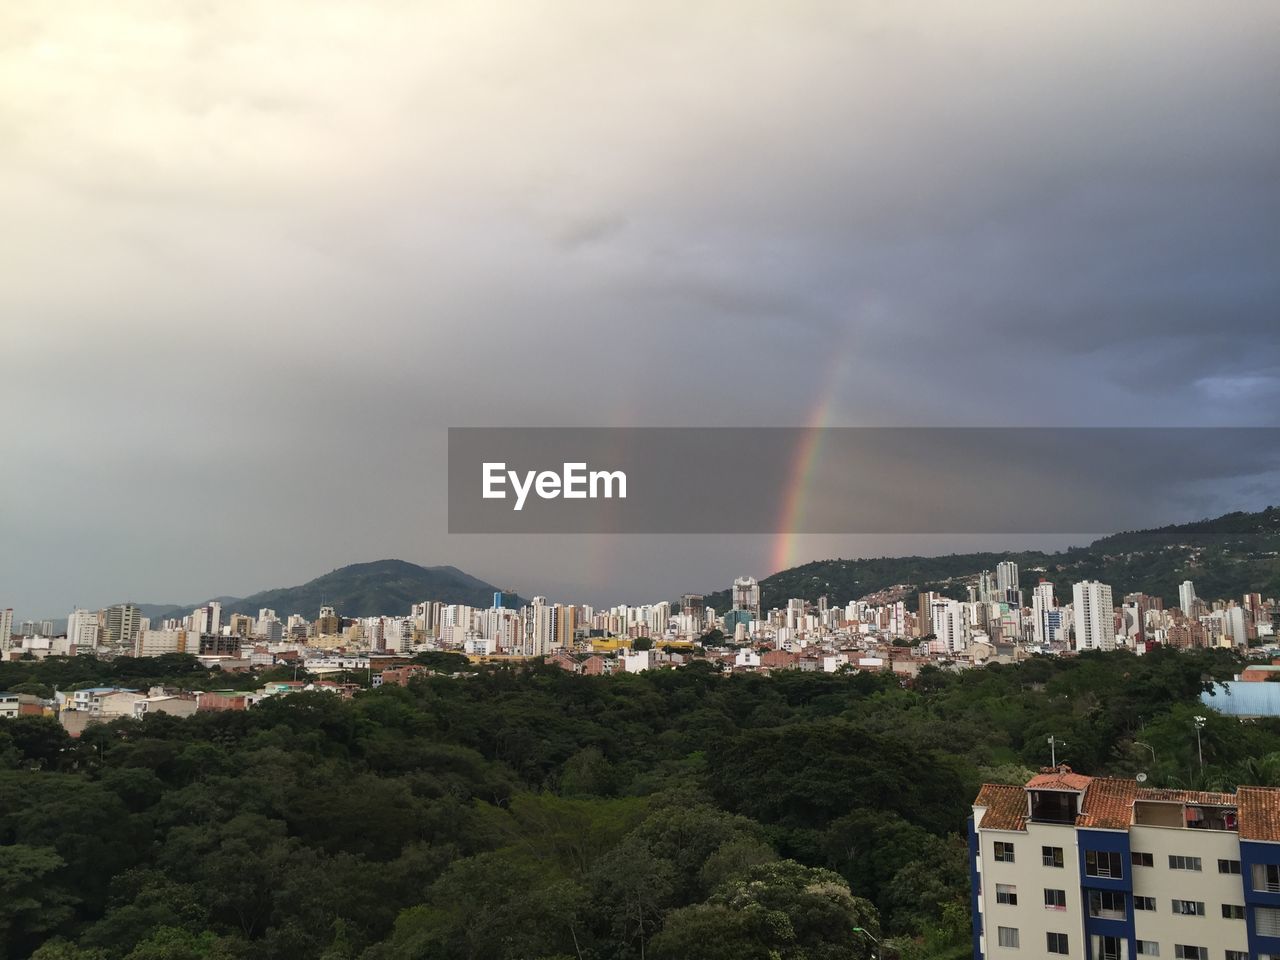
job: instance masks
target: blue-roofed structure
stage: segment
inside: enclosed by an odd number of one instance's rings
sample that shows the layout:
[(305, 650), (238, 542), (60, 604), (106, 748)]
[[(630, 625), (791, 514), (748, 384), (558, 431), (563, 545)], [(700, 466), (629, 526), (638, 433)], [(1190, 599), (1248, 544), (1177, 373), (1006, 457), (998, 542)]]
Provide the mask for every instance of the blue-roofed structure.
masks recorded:
[(1249, 682), (1214, 683), (1210, 691), (1201, 692), (1201, 702), (1206, 706), (1226, 715), (1240, 717), (1280, 717), (1280, 682)]

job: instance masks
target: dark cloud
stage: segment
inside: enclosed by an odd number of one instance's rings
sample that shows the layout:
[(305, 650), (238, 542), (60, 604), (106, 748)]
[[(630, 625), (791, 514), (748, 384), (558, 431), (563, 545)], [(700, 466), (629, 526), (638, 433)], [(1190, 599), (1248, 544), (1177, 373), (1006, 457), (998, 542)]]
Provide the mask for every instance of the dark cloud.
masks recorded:
[[(1280, 13), (1264, 3), (1209, 9), (1198, 2), (965, 5), (650, 3), (623, 10), (582, 4), (290, 4), (185, 11), (153, 0), (61, 7), (24, 0), (0, 12), (0, 212), (4, 217), (0, 306), (6, 465), (0, 479), (0, 603), (40, 616), (115, 599), (186, 600), (301, 580), (348, 561), (387, 556), (450, 564), (534, 592), (636, 600), (767, 571), (768, 539), (461, 538), (444, 534), (444, 429), (450, 425), (782, 425), (804, 423), (822, 399), (834, 424), (1275, 424), (1280, 347), (1280, 135), (1274, 92), (1280, 85)], [(813, 554), (895, 549), (894, 541), (802, 539)]]

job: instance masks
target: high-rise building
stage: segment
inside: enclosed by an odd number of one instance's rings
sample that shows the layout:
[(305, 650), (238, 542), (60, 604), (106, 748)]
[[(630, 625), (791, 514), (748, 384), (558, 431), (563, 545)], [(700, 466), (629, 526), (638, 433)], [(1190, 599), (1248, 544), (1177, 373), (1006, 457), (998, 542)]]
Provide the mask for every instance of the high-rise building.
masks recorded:
[(1223, 633), (1234, 647), (1248, 647), (1248, 625), (1250, 621), (1243, 607), (1233, 605), (1225, 610), (1223, 614)]
[(69, 615), (67, 623), (67, 641), (80, 653), (91, 653), (97, 648), (99, 637), (99, 619), (97, 613), (77, 608)]
[(315, 636), (331, 636), (338, 635), (341, 631), (341, 624), (334, 608), (330, 606), (321, 606), (315, 626)]
[(222, 619), (221, 603), (217, 601), (212, 601), (196, 609), (192, 616), (192, 630), (199, 635), (215, 635), (221, 633)]
[(943, 597), (936, 597), (931, 604), (931, 616), (932, 630), (937, 640), (942, 643), (947, 651), (954, 653), (963, 652), (967, 645), (966, 620), (964, 613), (964, 605), (957, 601)]
[(1111, 586), (1097, 581), (1083, 581), (1073, 585), (1073, 607), (1075, 627), (1076, 650), (1115, 650), (1115, 618)]
[(0, 660), (8, 660), (12, 646), (13, 620), (13, 608), (0, 609)]
[(139, 633), (137, 641), (135, 655), (141, 657), (152, 657), (166, 654), (194, 652), (187, 649), (188, 636), (187, 631), (180, 629), (174, 630), (144, 630)]
[(684, 594), (681, 599), (681, 614), (689, 619), (691, 627), (694, 631), (701, 631), (705, 620), (705, 599), (703, 595), (695, 594)]
[(1057, 638), (1056, 631), (1053, 627), (1051, 615), (1057, 610), (1052, 581), (1041, 579), (1034, 589), (1032, 596), (1032, 630), (1034, 643), (1044, 645), (1054, 642)]
[(753, 577), (741, 577), (734, 580), (732, 591), (732, 608), (746, 610), (752, 613), (753, 619), (760, 619), (760, 588), (758, 583)]
[(1021, 608), (1021, 595), (1018, 564), (1011, 561), (1002, 561), (996, 565), (996, 587), (998, 595), (997, 600)]
[(917, 618), (917, 635), (922, 638), (935, 633), (932, 621), (932, 603), (939, 596), (933, 592), (923, 592), (918, 595)]
[(105, 612), (102, 642), (115, 653), (128, 652), (134, 650), (141, 625), (142, 616), (140, 610), (135, 604), (127, 603), (109, 607)]
[(1184, 580), (1179, 588), (1179, 605), (1185, 615), (1189, 617), (1193, 616), (1194, 605), (1196, 600), (1196, 595), (1193, 582), (1189, 580)]

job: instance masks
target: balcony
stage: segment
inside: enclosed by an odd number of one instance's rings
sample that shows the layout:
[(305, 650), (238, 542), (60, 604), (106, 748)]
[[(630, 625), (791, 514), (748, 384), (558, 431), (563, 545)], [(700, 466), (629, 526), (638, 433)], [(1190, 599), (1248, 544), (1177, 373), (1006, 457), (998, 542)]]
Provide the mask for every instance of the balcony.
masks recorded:
[(1139, 800), (1134, 803), (1134, 814), (1133, 821), (1134, 825), (1233, 832), (1238, 830), (1238, 820), (1236, 808), (1232, 807), (1207, 805), (1165, 801)]
[(1074, 825), (1079, 810), (1080, 793), (1064, 791), (1040, 790), (1030, 790), (1030, 819), (1034, 822)]

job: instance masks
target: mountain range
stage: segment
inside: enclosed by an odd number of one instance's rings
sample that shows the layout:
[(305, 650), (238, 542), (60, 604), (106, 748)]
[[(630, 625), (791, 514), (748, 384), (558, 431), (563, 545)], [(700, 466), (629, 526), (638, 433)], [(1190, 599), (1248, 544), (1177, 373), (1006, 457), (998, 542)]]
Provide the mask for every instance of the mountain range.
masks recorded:
[[(1125, 593), (1142, 592), (1176, 604), (1180, 582), (1192, 579), (1198, 595), (1207, 598), (1239, 597), (1249, 591), (1280, 597), (1280, 508), (1270, 507), (1260, 512), (1234, 512), (1216, 518), (1146, 530), (1117, 533), (1062, 552), (986, 552), (927, 557), (921, 556), (822, 560), (781, 571), (761, 580), (761, 608), (783, 607), (790, 597), (813, 601), (825, 594), (832, 604), (841, 604), (901, 585), (910, 585), (913, 592), (933, 591), (962, 600), (967, 596), (966, 588), (982, 570), (994, 571), (996, 564), (1009, 559), (1018, 564), (1024, 599), (1042, 578), (1054, 582), (1059, 598), (1069, 598), (1071, 584), (1088, 578), (1110, 584), (1117, 603)], [(730, 607), (729, 589), (706, 595), (705, 603), (720, 612)]]
[[(821, 560), (780, 571), (760, 581), (762, 608), (781, 607), (790, 598), (813, 600), (824, 594), (835, 605), (908, 584), (907, 592), (932, 591), (962, 599), (977, 575), (1006, 559), (1018, 563), (1024, 596), (1043, 578), (1054, 581), (1060, 597), (1069, 597), (1071, 583), (1091, 578), (1111, 584), (1117, 602), (1125, 593), (1143, 592), (1175, 604), (1180, 582), (1191, 579), (1199, 595), (1207, 598), (1238, 597), (1247, 591), (1280, 596), (1280, 507), (1252, 513), (1238, 512), (1191, 523), (1114, 534), (1066, 551), (983, 552), (926, 557), (920, 556)], [(488, 607), (497, 587), (451, 566), (425, 567), (395, 558), (341, 567), (302, 585), (265, 590), (246, 597), (215, 597), (222, 605), (224, 618), (235, 612), (256, 615), (260, 608), (273, 608), (282, 617), (295, 612), (314, 618), (322, 605), (333, 606), (340, 616), (354, 617), (406, 613), (412, 604), (428, 600)], [(139, 604), (152, 622), (187, 615), (197, 604)], [(719, 611), (729, 609), (729, 590), (706, 595), (705, 603)]]
[[(332, 606), (340, 617), (359, 617), (386, 614), (407, 614), (412, 604), (430, 600), (484, 607), (489, 607), (498, 588), (451, 566), (425, 567), (396, 558), (344, 566), (298, 586), (269, 589), (243, 598), (224, 596), (211, 598), (221, 603), (224, 620), (234, 612), (256, 616), (261, 608), (274, 609), (282, 618), (296, 612), (313, 619), (322, 606)], [(201, 604), (139, 604), (143, 614), (154, 621), (185, 616)], [(524, 603), (518, 597), (513, 603)]]

